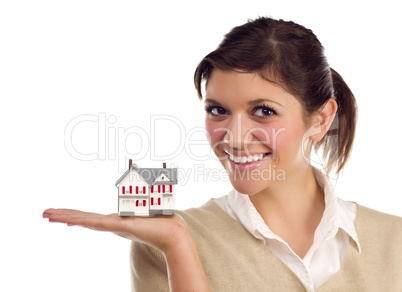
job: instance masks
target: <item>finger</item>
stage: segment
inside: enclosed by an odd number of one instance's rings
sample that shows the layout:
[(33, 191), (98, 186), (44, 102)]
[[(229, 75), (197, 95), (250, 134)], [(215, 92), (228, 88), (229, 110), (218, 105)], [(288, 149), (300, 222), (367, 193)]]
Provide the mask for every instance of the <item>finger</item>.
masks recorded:
[(70, 226), (78, 225), (84, 227), (95, 230), (100, 231), (105, 231), (118, 232), (122, 231), (122, 226), (120, 217), (115, 214), (111, 215), (102, 215), (94, 216), (90, 215), (85, 217), (71, 217), (65, 222)]
[(68, 222), (71, 218), (78, 217), (91, 217), (104, 216), (99, 214), (94, 213), (90, 213), (76, 210), (68, 209), (48, 209), (43, 213), (43, 217), (49, 219), (49, 222), (68, 223)]
[(47, 217), (53, 215), (63, 215), (61, 214), (70, 215), (74, 215), (79, 216), (85, 214), (85, 216), (96, 216), (101, 215), (96, 213), (84, 212), (79, 210), (69, 209), (56, 209), (50, 208), (52, 209), (48, 209), (43, 212), (43, 217)]

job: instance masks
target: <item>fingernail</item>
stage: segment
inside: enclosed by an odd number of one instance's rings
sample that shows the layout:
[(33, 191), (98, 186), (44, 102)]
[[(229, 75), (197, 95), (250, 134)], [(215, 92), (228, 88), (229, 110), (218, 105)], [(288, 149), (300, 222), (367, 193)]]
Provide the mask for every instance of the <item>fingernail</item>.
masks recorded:
[(49, 218), (50, 216), (50, 214), (48, 214), (45, 213), (41, 215), (43, 216), (41, 217), (45, 218)]

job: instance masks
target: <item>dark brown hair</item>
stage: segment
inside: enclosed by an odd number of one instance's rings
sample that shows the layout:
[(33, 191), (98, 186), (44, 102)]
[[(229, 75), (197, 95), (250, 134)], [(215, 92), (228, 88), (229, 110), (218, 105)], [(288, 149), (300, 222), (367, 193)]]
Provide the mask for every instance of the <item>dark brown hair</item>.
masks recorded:
[(316, 151), (321, 150), (323, 157), (326, 161), (326, 173), (334, 170), (339, 173), (349, 158), (354, 138), (356, 123), (357, 108), (355, 99), (351, 91), (342, 78), (336, 71), (329, 67), (327, 60), (324, 54), (324, 48), (311, 30), (292, 22), (263, 17), (254, 20), (250, 20), (243, 25), (233, 28), (224, 38), (216, 50), (207, 55), (200, 63), (196, 69), (194, 77), (194, 82), (200, 99), (202, 99), (202, 82), (206, 80), (206, 86), (214, 68), (222, 70), (239, 70), (243, 72), (256, 72), (269, 81), (280, 85), (300, 101), (306, 117), (310, 116), (323, 107), (330, 98), (334, 98), (338, 105), (338, 111), (329, 131), (315, 146)]

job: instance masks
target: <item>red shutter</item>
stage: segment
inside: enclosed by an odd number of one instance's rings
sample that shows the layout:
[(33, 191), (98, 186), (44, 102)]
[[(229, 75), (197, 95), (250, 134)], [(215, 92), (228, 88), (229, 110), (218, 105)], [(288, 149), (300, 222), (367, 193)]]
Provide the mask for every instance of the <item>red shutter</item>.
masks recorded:
[(165, 185), (161, 186), (163, 187), (163, 193), (165, 193)]
[(158, 185), (158, 193), (162, 192), (161, 191), (161, 187), (162, 186)]
[(151, 205), (154, 205), (154, 198), (152, 196), (151, 201)]
[(143, 205), (145, 208), (146, 204), (146, 200), (143, 200)]
[(162, 199), (158, 198), (158, 205), (161, 205), (161, 200)]
[(147, 187), (143, 186), (143, 194), (146, 194), (146, 188)]
[(122, 189), (122, 194), (125, 194), (125, 186), (123, 186)]
[(154, 191), (154, 186), (152, 184), (151, 189), (151, 193), (155, 192)]
[(136, 205), (138, 208), (139, 204), (139, 200), (136, 200)]
[(132, 186), (129, 186), (129, 189), (131, 195), (132, 193)]
[(171, 194), (172, 192), (172, 185), (169, 185), (169, 188)]
[(136, 186), (136, 194), (138, 194), (138, 186)]

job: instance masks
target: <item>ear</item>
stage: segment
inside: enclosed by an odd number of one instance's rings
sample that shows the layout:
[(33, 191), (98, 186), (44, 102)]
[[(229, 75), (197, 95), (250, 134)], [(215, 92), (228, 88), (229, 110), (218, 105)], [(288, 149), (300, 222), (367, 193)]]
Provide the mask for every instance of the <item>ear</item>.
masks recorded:
[(338, 107), (336, 101), (331, 97), (322, 108), (313, 117), (313, 124), (310, 130), (310, 140), (317, 142), (320, 141), (329, 129), (335, 117)]

